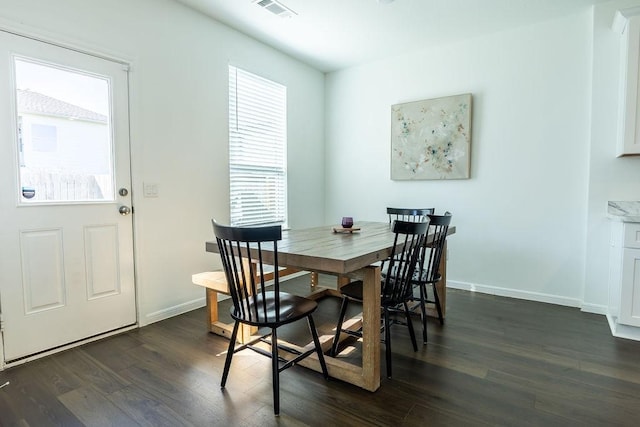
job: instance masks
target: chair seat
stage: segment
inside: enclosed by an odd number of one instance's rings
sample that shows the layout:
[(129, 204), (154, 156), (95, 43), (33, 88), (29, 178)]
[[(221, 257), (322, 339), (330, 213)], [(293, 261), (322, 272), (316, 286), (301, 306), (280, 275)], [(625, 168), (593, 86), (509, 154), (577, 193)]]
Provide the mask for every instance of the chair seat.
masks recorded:
[[(352, 299), (359, 301), (363, 301), (363, 282), (360, 280), (356, 280), (340, 288), (341, 294)], [(383, 307), (388, 306), (386, 307), (394, 306), (398, 304), (407, 299), (411, 299), (411, 289), (407, 289), (407, 294), (402, 296), (403, 297), (399, 299), (395, 299), (381, 295), (381, 304)]]
[[(440, 281), (441, 277), (441, 273), (437, 273), (435, 278), (429, 280), (429, 270), (423, 269), (421, 273), (419, 270), (414, 271), (411, 280), (413, 283), (418, 284), (419, 282), (430, 283), (434, 283)], [(380, 272), (383, 279), (389, 273), (386, 269)], [(395, 267), (394, 270), (395, 273)]]
[(435, 283), (441, 280), (441, 274), (437, 273), (434, 278), (429, 279), (429, 275), (427, 270), (423, 270), (421, 275), (419, 271), (415, 271), (412, 277), (411, 281), (415, 283), (421, 283), (419, 282), (430, 283)]
[[(288, 293), (280, 292), (280, 303), (278, 313), (276, 310), (276, 297), (275, 293), (271, 291), (267, 291), (264, 298), (259, 295), (255, 300), (251, 297), (242, 301), (243, 306), (248, 307), (243, 317), (231, 306), (230, 313), (232, 318), (248, 325), (275, 327), (293, 322), (303, 318), (314, 312), (318, 306), (316, 302), (307, 298), (294, 295)], [(264, 309), (266, 304), (266, 314)]]
[(364, 300), (363, 299), (363, 283), (361, 280), (357, 280), (341, 287), (340, 290), (341, 294), (353, 299), (360, 301)]

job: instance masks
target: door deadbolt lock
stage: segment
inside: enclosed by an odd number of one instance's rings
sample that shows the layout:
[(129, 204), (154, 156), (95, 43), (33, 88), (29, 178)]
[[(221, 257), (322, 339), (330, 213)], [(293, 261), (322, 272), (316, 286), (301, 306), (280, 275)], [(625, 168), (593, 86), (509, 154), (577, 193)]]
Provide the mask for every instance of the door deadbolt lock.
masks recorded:
[(121, 206), (119, 209), (119, 213), (124, 216), (129, 215), (131, 212), (131, 208), (127, 206)]
[(125, 188), (120, 188), (118, 192), (120, 196), (124, 197), (128, 195), (128, 190)]

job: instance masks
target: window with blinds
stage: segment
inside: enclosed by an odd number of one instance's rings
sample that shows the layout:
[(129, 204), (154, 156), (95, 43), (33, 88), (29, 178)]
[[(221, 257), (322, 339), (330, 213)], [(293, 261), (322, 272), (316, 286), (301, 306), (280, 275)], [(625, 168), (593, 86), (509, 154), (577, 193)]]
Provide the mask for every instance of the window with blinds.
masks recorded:
[(286, 87), (277, 83), (229, 65), (229, 155), (230, 177), (230, 222), (232, 226), (267, 225), (286, 224), (287, 201), (286, 150)]

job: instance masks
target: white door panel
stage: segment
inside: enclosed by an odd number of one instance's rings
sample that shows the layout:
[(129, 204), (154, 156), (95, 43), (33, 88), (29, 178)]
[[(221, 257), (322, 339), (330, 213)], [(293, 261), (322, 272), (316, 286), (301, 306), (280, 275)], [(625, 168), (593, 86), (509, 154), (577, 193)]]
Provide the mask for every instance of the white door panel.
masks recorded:
[(128, 326), (136, 324), (132, 216), (119, 215), (119, 206), (131, 206), (130, 191), (120, 196), (118, 188), (130, 189), (130, 169), (128, 129), (128, 88), (126, 67), (122, 64), (0, 31), (0, 308), (3, 320), (3, 339), (5, 362), (14, 360)]

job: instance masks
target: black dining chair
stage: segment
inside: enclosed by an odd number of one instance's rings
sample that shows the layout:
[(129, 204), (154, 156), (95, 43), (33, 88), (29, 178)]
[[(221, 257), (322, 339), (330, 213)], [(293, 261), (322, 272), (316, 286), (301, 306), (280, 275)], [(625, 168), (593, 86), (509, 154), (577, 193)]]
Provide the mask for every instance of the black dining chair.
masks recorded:
[[(435, 209), (433, 208), (401, 208), (387, 207), (386, 210), (390, 227), (395, 220), (410, 222), (424, 222), (428, 220), (427, 215), (434, 213)], [(384, 276), (387, 272), (383, 269), (382, 273)]]
[[(274, 414), (279, 416), (279, 373), (314, 353), (317, 354), (324, 377), (328, 380), (328, 372), (312, 314), (319, 305), (313, 300), (280, 291), (277, 243), (282, 238), (281, 226), (255, 227), (232, 227), (220, 225), (214, 220), (213, 227), (233, 304), (230, 313), (235, 322), (230, 340), (220, 387), (225, 387), (233, 355), (238, 352), (247, 348), (272, 359), (272, 378)], [(302, 352), (286, 345), (279, 346), (277, 332), (278, 327), (306, 318), (315, 345)], [(241, 324), (264, 328), (268, 328), (269, 332), (235, 348), (238, 331)], [(268, 262), (273, 268), (273, 283), (270, 287), (265, 281), (263, 261), (263, 247), (273, 252), (273, 261)], [(271, 346), (270, 352), (256, 344), (265, 343)], [(289, 353), (293, 357), (285, 359), (280, 351)]]
[[(392, 252), (389, 258), (382, 262), (388, 264), (387, 271), (393, 274), (386, 274), (381, 284), (381, 306), (383, 310), (383, 326), (385, 337), (387, 377), (391, 378), (392, 373), (391, 358), (390, 312), (393, 307), (403, 305), (407, 324), (414, 351), (418, 350), (414, 331), (407, 302), (413, 298), (413, 286), (411, 279), (417, 263), (420, 252), (423, 247), (428, 227), (428, 222), (418, 222), (394, 221), (392, 228), (395, 234)], [(363, 336), (361, 330), (353, 331), (342, 328), (348, 305), (351, 300), (362, 302), (363, 296), (363, 282), (358, 280), (341, 287), (342, 302), (334, 339), (331, 351), (331, 355), (335, 357), (338, 353), (339, 341), (342, 332), (359, 337)]]
[[(439, 269), (444, 250), (449, 227), (451, 222), (452, 216), (451, 212), (447, 212), (443, 215), (428, 215), (429, 225), (428, 238), (420, 251), (419, 262), (411, 279), (411, 283), (419, 289), (419, 296), (413, 299), (419, 302), (421, 314), (423, 333), (423, 343), (427, 344), (427, 324), (426, 305), (430, 303), (434, 304), (437, 311), (440, 324), (444, 325), (444, 318), (436, 284), (441, 280), (441, 274)], [(433, 297), (429, 297), (427, 287), (429, 287)]]
[(435, 210), (434, 208), (401, 208), (387, 207), (386, 210), (388, 216), (389, 224), (396, 220), (411, 222), (423, 222), (427, 220), (427, 215), (434, 214)]

